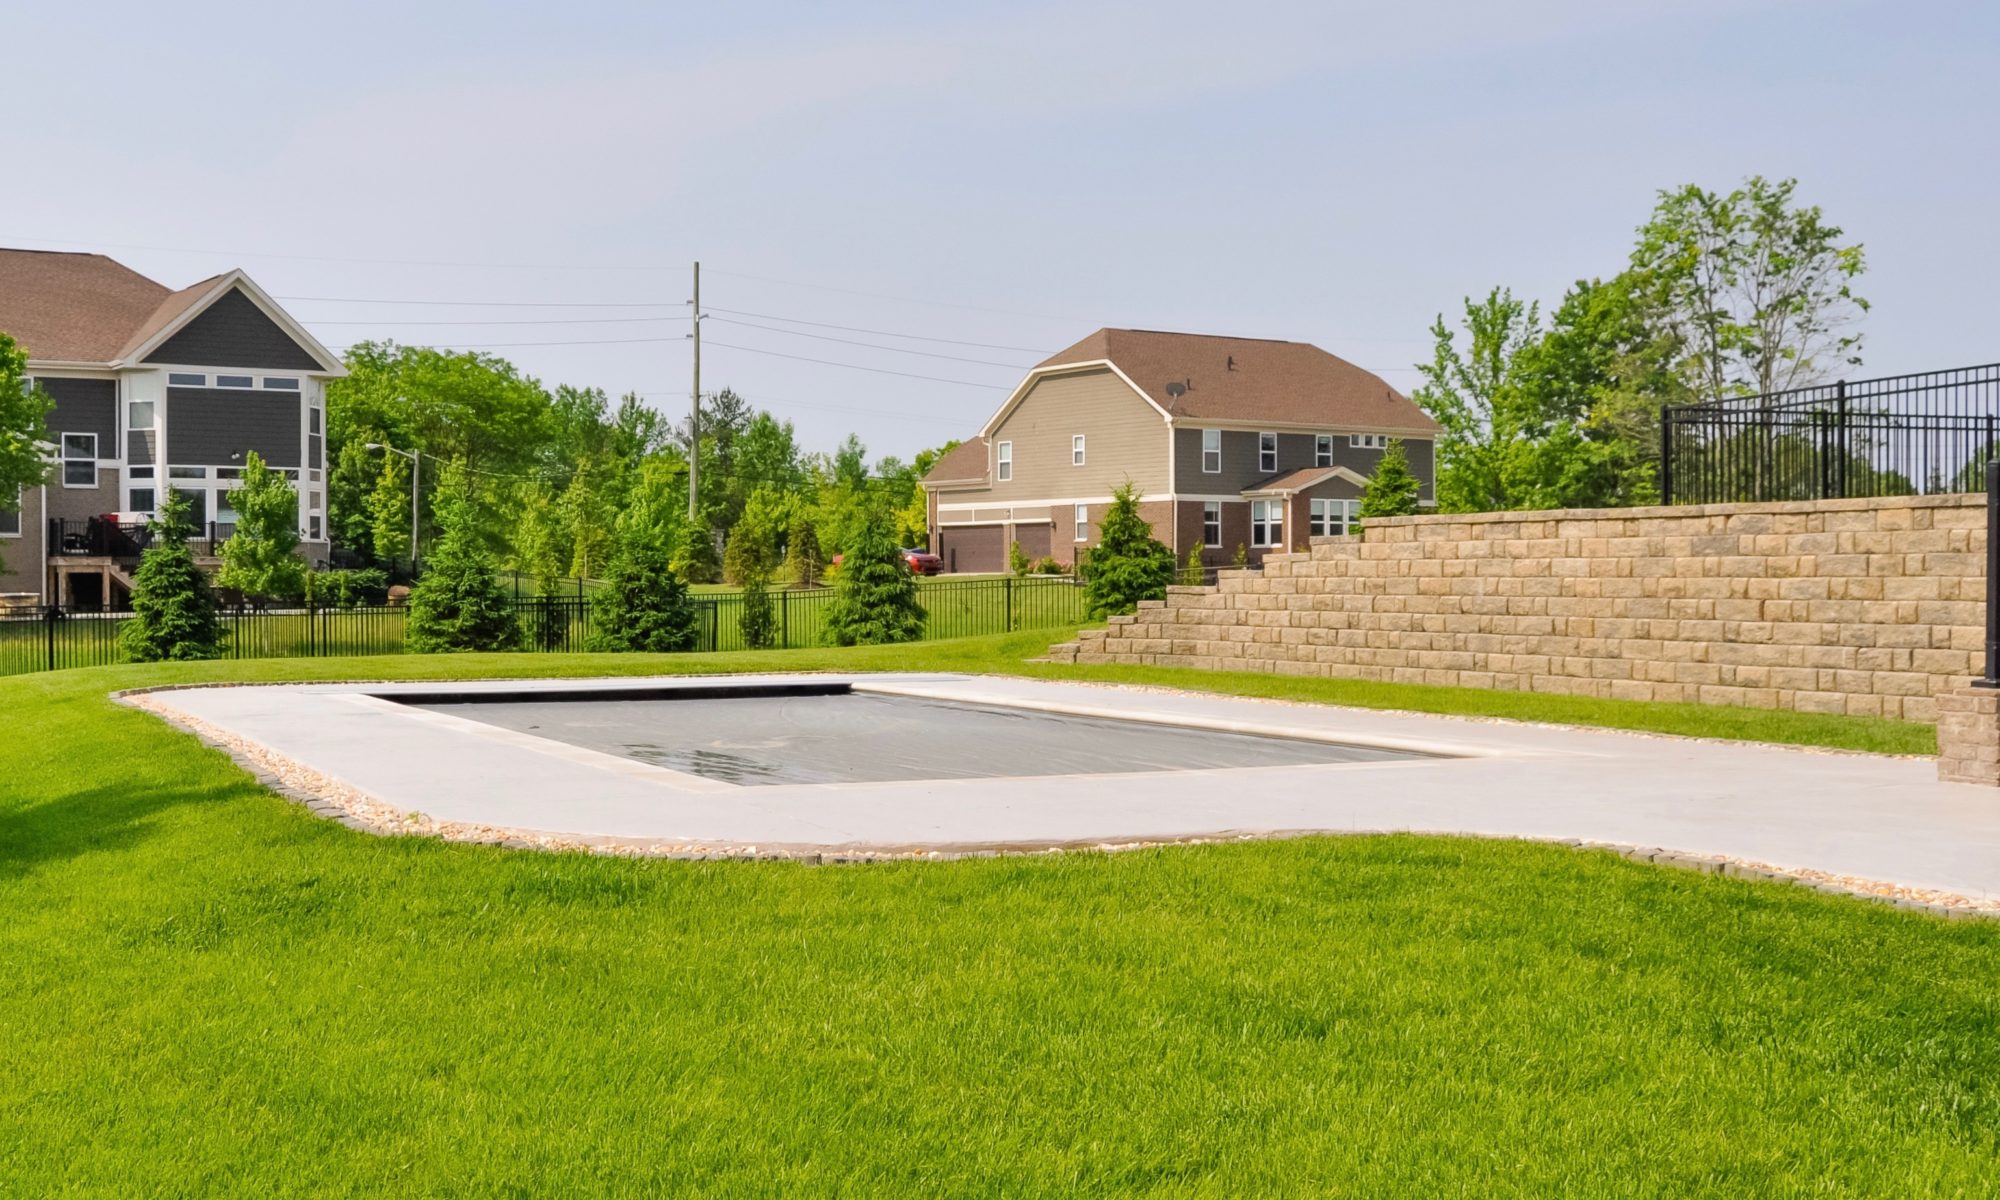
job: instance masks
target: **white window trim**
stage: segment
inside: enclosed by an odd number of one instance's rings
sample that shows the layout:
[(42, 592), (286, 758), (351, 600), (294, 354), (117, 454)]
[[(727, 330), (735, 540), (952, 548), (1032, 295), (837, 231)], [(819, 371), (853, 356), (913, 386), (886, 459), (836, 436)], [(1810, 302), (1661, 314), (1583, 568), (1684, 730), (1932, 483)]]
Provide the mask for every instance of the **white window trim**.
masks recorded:
[[(158, 413), (159, 401), (152, 398), (133, 398), (125, 399), (126, 415), (126, 432), (156, 432), (158, 428)], [(132, 413), (136, 405), (144, 405), (148, 408), (150, 419), (148, 424), (142, 426), (132, 423)]]
[[(1283, 547), (1285, 535), (1284, 527), (1285, 501), (1278, 499), (1252, 500), (1251, 521), (1251, 546), (1261, 549), (1278, 549)], [(1264, 529), (1267, 540), (1258, 540), (1258, 531), (1260, 524)], [(1257, 513), (1261, 505), (1266, 516), (1260, 520)], [(1275, 539), (1270, 537), (1275, 531)]]
[[(257, 377), (253, 375), (245, 375), (233, 373), (217, 373), (214, 377), (213, 387), (218, 390), (257, 390)], [(247, 383), (223, 383), (224, 378), (234, 380), (238, 379), (247, 380)]]
[[(1274, 472), (1278, 469), (1277, 465), (1278, 455), (1278, 434), (1271, 431), (1259, 431), (1258, 438), (1259, 471), (1267, 473)], [(1269, 465), (1265, 465), (1267, 454), (1263, 444), (1268, 437), (1270, 444), (1268, 455)]]
[[(1203, 474), (1222, 474), (1222, 430), (1205, 428), (1200, 431), (1201, 435), (1201, 469)], [(1213, 451), (1209, 447), (1209, 441), (1212, 434), (1215, 442)], [(1212, 453), (1214, 466), (1210, 467)]]
[(1333, 455), (1332, 451), (1333, 439), (1333, 434), (1316, 434), (1315, 439), (1315, 466), (1333, 466)]
[[(197, 388), (206, 389), (209, 385), (210, 376), (206, 373), (194, 372), (169, 371), (167, 375), (167, 388)], [(189, 379), (197, 380), (200, 382), (184, 382)]]
[(1075, 532), (1074, 542), (1083, 543), (1089, 540), (1088, 504), (1077, 504), (1075, 508)]
[(1072, 466), (1086, 466), (1086, 437), (1082, 434), (1075, 434), (1072, 438)]
[[(94, 432), (63, 432), (58, 435), (59, 460), (63, 466), (63, 488), (73, 490), (87, 490), (96, 488), (99, 484), (99, 453), (101, 449), (98, 434)], [(91, 456), (87, 459), (79, 457), (74, 458), (69, 455), (68, 440), (73, 437), (91, 439)], [(88, 462), (92, 470), (91, 480), (87, 483), (70, 483), (68, 469), (70, 464)]]
[[(1217, 501), (1204, 501), (1203, 506), (1203, 548), (1220, 548), (1222, 544), (1222, 518), (1221, 503)], [(1212, 512), (1213, 516), (1214, 540), (1208, 539), (1209, 519)]]
[(1367, 434), (1349, 434), (1349, 440), (1350, 448), (1359, 449), (1386, 449), (1388, 435), (1376, 433)]
[(1312, 499), (1309, 508), (1309, 536), (1342, 536), (1350, 534), (1358, 522), (1359, 499)]
[(1012, 472), (1013, 462), (1012, 455), (1013, 443), (1009, 441), (996, 442), (996, 482), (1008, 482), (1012, 480)]

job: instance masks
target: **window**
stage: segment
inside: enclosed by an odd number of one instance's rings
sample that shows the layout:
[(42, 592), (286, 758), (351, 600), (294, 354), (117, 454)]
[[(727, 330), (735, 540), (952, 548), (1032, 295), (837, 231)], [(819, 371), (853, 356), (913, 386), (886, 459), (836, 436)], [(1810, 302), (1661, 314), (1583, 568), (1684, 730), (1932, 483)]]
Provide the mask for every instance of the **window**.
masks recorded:
[(1072, 437), (1072, 466), (1079, 466), (1085, 465), (1085, 446), (1086, 442), (1085, 435), (1077, 434)]
[(1259, 454), (1259, 470), (1266, 473), (1275, 472), (1277, 468), (1277, 437), (1275, 433), (1264, 432), (1258, 434)]
[(1332, 445), (1332, 434), (1321, 434), (1315, 436), (1315, 466), (1333, 466)]
[(308, 539), (316, 541), (322, 538), (322, 517), (316, 513), (309, 516), (308, 529)]
[(309, 482), (318, 483), (322, 481), (322, 472), (316, 468), (308, 472)]
[(156, 505), (156, 490), (151, 487), (134, 487), (129, 489), (127, 510), (132, 512), (147, 513), (154, 512)]
[(1088, 506), (1084, 504), (1076, 504), (1074, 514), (1074, 541), (1079, 542), (1084, 542), (1088, 540)]
[(224, 467), (215, 469), (215, 478), (222, 480), (241, 480), (243, 473), (243, 468), (234, 468)]
[(155, 478), (155, 468), (151, 466), (135, 466), (128, 469), (128, 474), (131, 479), (137, 480), (141, 479), (150, 480)]
[(1381, 434), (1352, 434), (1349, 438), (1350, 447), (1358, 449), (1385, 449), (1387, 442), (1387, 435)]
[(1202, 473), (1216, 474), (1221, 472), (1221, 431), (1217, 429), (1202, 429), (1201, 437)]
[(1359, 500), (1315, 499), (1310, 502), (1310, 531), (1312, 536), (1338, 536), (1351, 533), (1358, 519)]
[(309, 434), (316, 435), (321, 434), (321, 410), (315, 406), (309, 410)]
[(996, 476), (998, 482), (1011, 481), (1013, 460), (1012, 455), (1012, 443), (1008, 441), (997, 442), (997, 467)]
[(168, 380), (169, 385), (175, 387), (193, 387), (202, 388), (207, 386), (208, 378), (205, 374), (177, 373), (169, 373)]
[(22, 530), (22, 518), (21, 511), (24, 489), (17, 488), (11, 510), (0, 510), (0, 537), (20, 537)]
[(168, 470), (169, 479), (206, 479), (209, 475), (206, 467), (170, 466)]
[(1283, 544), (1283, 519), (1284, 502), (1280, 500), (1254, 500), (1251, 507), (1252, 531), (1252, 545), (1259, 547), (1277, 547)]
[(151, 400), (133, 400), (128, 402), (128, 431), (148, 431), (155, 428), (155, 403)]
[(93, 433), (64, 433), (61, 438), (64, 486), (71, 488), (89, 488), (97, 485), (97, 435)]
[(264, 388), (271, 389), (297, 391), (300, 387), (299, 380), (295, 378), (275, 377), (266, 377), (263, 381)]
[(246, 375), (217, 375), (215, 379), (216, 387), (232, 389), (249, 389), (255, 386), (254, 378)]
[(209, 492), (205, 489), (186, 489), (174, 488), (173, 492), (187, 498), (190, 504), (189, 519), (192, 525), (198, 530), (203, 530), (208, 522), (208, 502)]
[(1203, 506), (1203, 546), (1211, 548), (1221, 547), (1221, 504), (1217, 501), (1206, 501)]
[(308, 492), (309, 508), (313, 511), (319, 511), (322, 506), (322, 498), (320, 492)]

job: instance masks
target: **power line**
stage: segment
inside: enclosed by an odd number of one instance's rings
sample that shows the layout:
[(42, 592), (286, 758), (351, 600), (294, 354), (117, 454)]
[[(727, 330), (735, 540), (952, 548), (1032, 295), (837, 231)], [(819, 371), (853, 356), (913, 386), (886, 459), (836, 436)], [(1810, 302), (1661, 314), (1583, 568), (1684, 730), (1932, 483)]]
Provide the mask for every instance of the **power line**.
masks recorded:
[(705, 306), (706, 312), (718, 312), (808, 326), (945, 344), (1047, 355), (1053, 352), (1045, 349), (986, 343), (846, 326), (837, 324), (709, 306)]
[(703, 319), (741, 327), (757, 329), (781, 334), (866, 348), (950, 361), (1020, 370), (1025, 370), (1027, 365), (969, 358), (961, 356), (885, 345), (755, 323), (705, 315)]
[(473, 307), (584, 308), (664, 308), (687, 309), (687, 301), (673, 302), (546, 302), (451, 300), (383, 298), (276, 296), (273, 298), (284, 301), (421, 306)]
[[(462, 344), (454, 343), (447, 346), (429, 346), (425, 348), (433, 349), (470, 350), (507, 348), (593, 345), (616, 345), (681, 342), (685, 337), (661, 337), (655, 338), (563, 340), (551, 341), (473, 344)], [(352, 349), (355, 344), (332, 348), (340, 351)]]
[(929, 307), (940, 307), (1023, 317), (1067, 323), (1087, 321), (1086, 318), (1038, 313), (918, 298), (797, 281), (785, 280), (739, 272), (711, 268), (711, 273), (764, 283), (880, 299)]
[(685, 320), (678, 316), (648, 317), (566, 318), (502, 320), (429, 321), (389, 320), (313, 320), (309, 323), (315, 326), (363, 326), (428, 327), (582, 325), (641, 323), (654, 323)]
[(490, 269), (643, 272), (663, 272), (669, 268), (647, 264), (602, 265), (580, 264), (479, 263), (431, 260), (291, 254), (225, 249), (170, 247), (131, 243), (97, 242), (1, 235), (9, 241), (39, 242), (70, 246), (140, 250), (149, 252), (292, 261), (312, 261), (367, 265), (410, 266), (476, 270)]
[(991, 390), (1010, 391), (1008, 386), (924, 375), (790, 354), (761, 349), (707, 341), (707, 345), (757, 354), (874, 373)]

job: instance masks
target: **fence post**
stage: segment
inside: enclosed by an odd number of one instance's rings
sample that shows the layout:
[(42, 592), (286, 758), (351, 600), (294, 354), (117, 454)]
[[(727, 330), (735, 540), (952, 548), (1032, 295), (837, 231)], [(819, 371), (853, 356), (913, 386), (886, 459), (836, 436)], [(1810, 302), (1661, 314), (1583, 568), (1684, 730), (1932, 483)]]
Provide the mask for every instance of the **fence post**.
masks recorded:
[(1844, 379), (1836, 383), (1836, 414), (1837, 434), (1836, 441), (1838, 452), (1836, 475), (1838, 498), (1846, 498), (1848, 494), (1848, 464), (1851, 453), (1847, 383)]
[(1985, 595), (1985, 625), (1986, 629), (1984, 677), (1975, 681), (1975, 685), (1990, 688), (2000, 688), (2000, 458), (1989, 458), (1986, 469), (1987, 534)]
[(1832, 415), (1822, 410), (1817, 413), (1819, 430), (1820, 466), (1820, 496), (1822, 500), (1835, 498), (1833, 491), (1833, 442)]
[(780, 648), (789, 649), (789, 588), (780, 588), (781, 625), (780, 636)]
[(719, 645), (719, 632), (721, 600), (718, 598), (710, 602), (710, 628), (709, 651), (712, 653), (716, 651)]
[(47, 669), (51, 671), (56, 670), (56, 624), (60, 617), (60, 606), (51, 604), (47, 609), (45, 614), (46, 636), (46, 653)]
[(1013, 588), (1014, 579), (1012, 575), (1003, 576), (1003, 588), (1005, 599), (1005, 622), (1003, 628), (1006, 632), (1014, 632), (1014, 611)]
[(1674, 503), (1673, 484), (1672, 406), (1663, 405), (1660, 410), (1660, 480), (1661, 502), (1670, 505)]

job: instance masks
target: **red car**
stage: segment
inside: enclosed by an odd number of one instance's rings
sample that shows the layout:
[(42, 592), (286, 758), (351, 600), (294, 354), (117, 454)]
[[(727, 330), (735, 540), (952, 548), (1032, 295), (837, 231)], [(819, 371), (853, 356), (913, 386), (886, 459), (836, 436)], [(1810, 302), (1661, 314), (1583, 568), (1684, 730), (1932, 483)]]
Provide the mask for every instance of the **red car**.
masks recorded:
[[(898, 552), (907, 567), (918, 575), (931, 576), (941, 573), (944, 564), (941, 558), (924, 550), (909, 548), (899, 548)], [(842, 562), (844, 555), (836, 554), (832, 560), (832, 565), (837, 566)]]

